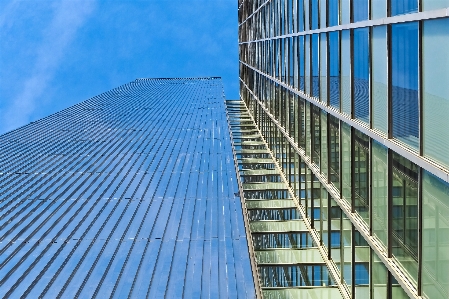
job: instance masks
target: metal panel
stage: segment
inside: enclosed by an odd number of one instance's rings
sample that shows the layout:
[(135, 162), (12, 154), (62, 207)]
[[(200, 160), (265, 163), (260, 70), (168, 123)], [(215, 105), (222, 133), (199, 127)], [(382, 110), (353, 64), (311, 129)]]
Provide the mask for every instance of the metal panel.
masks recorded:
[(234, 195), (238, 190), (235, 170), (231, 162), (232, 153), (227, 125), (221, 78), (212, 77), (179, 79), (138, 79), (23, 127), (0, 136), (0, 224), (1, 280), (0, 297), (16, 298), (22, 296), (56, 298), (78, 297), (155, 298), (170, 297), (255, 298), (255, 291), (239, 199)]

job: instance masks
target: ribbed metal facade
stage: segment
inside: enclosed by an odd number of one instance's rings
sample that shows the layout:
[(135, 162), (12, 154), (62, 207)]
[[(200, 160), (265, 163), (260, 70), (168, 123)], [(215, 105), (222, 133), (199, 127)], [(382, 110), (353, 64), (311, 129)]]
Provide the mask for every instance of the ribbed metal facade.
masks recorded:
[(0, 298), (62, 298), (254, 298), (255, 293), (225, 111), (223, 88), (220, 78), (198, 78), (194, 79), (138, 79), (50, 116), (0, 136)]

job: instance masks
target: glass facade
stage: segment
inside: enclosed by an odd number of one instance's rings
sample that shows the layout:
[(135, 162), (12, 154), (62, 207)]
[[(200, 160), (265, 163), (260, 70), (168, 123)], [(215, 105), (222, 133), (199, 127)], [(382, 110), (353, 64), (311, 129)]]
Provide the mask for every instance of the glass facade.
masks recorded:
[[(228, 298), (254, 298), (256, 294), (237, 184), (225, 109), (221, 78), (185, 79), (138, 79), (18, 129), (0, 136), (0, 298), (7, 298)], [(253, 218), (278, 219), (284, 217), (297, 218), (297, 213), (289, 207), (276, 209), (267, 208), (251, 214)], [(314, 276), (316, 283), (325, 280), (326, 276)], [(273, 244), (270, 239), (265, 246)]]
[[(268, 1), (239, 1), (240, 90), (242, 105), (267, 143), (267, 152), (273, 156), (275, 168), (279, 167), (282, 182), (289, 186), (288, 195), (303, 213), (304, 231), (314, 237), (312, 245), (325, 254), (324, 263), (335, 286), (344, 298), (448, 298), (449, 292), (447, 243), (444, 237), (449, 229), (449, 192), (448, 128), (449, 100), (449, 34), (448, 1), (413, 0), (409, 1), (364, 0), (290, 1)], [(290, 85), (268, 70), (275, 66), (267, 58), (292, 61), (298, 83)], [(265, 17), (268, 13), (275, 22), (300, 23), (291, 34), (266, 34)], [(285, 39), (291, 39), (296, 55), (286, 57), (272, 51), (268, 46), (273, 42), (281, 43)], [(273, 285), (264, 285), (261, 292), (273, 298), (290, 298), (287, 291), (272, 293)], [(281, 102), (287, 96), (294, 113), (289, 113), (288, 122), (283, 115), (288, 112)], [(283, 13), (275, 8), (282, 2), (289, 3)], [(303, 260), (304, 268), (311, 260)], [(291, 6), (294, 13), (288, 13)]]

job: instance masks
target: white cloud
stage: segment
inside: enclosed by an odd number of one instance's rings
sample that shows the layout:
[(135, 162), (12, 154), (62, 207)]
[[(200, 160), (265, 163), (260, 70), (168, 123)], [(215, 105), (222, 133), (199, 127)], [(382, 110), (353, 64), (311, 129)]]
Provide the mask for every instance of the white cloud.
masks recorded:
[[(34, 63), (31, 67), (30, 77), (24, 78), (22, 90), (14, 99), (3, 111), (4, 129), (8, 131), (17, 127), (25, 124), (30, 121), (30, 117), (38, 104), (38, 100), (42, 95), (58, 69), (59, 65), (63, 62), (65, 54), (67, 48), (75, 37), (78, 30), (92, 13), (95, 7), (95, 1), (56, 1), (54, 4), (52, 17), (47, 27), (42, 29), (43, 35), (42, 40), (35, 50), (36, 58)], [(0, 25), (7, 26), (11, 19), (20, 18), (20, 11), (16, 9), (16, 1), (12, 1), (8, 7), (8, 15), (4, 14), (0, 15)]]

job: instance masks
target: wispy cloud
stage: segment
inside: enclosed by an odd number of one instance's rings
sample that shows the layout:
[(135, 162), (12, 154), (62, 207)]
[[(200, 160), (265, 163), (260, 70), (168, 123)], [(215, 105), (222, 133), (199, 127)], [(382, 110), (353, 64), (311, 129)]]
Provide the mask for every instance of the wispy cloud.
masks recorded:
[[(8, 131), (17, 127), (25, 124), (30, 121), (30, 117), (37, 106), (40, 98), (53, 78), (60, 64), (63, 62), (66, 50), (75, 37), (78, 30), (84, 24), (95, 8), (95, 1), (57, 1), (54, 4), (52, 17), (45, 28), (43, 28), (42, 40), (36, 48), (34, 64), (30, 66), (31, 71), (29, 77), (23, 79), (23, 86), (10, 105), (3, 110), (4, 128)], [(7, 7), (8, 11), (8, 18), (12, 19), (16, 18), (20, 18), (19, 11), (16, 7), (16, 1), (12, 1)], [(0, 17), (0, 27), (8, 26), (8, 21), (3, 13)]]

